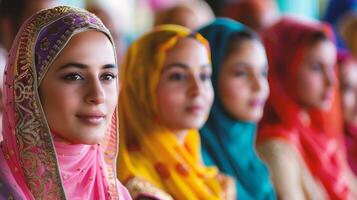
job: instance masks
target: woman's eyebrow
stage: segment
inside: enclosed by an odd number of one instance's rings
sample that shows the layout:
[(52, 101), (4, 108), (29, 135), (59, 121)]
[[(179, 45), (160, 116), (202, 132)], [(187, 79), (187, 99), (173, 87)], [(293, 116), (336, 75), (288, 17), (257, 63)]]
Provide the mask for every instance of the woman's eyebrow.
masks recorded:
[(171, 63), (165, 66), (165, 69), (167, 69), (175, 67), (184, 68), (185, 69), (189, 68), (189, 66), (183, 63), (173, 62), (175, 63)]
[[(185, 69), (189, 69), (189, 66), (183, 63), (182, 63), (174, 62), (176, 63), (171, 63), (165, 66), (163, 70), (164, 71), (174, 67), (177, 67)], [(208, 64), (204, 64), (199, 67), (203, 68), (209, 67), (212, 65)]]
[[(68, 63), (61, 66), (57, 71), (58, 71), (68, 68), (73, 68), (84, 69), (89, 68), (89, 66), (85, 64), (81, 63), (70, 62), (72, 63)], [(117, 68), (119, 67), (115, 64), (106, 64), (101, 68), (106, 69)]]
[(59, 68), (57, 71), (58, 71), (69, 68), (76, 68), (83, 69), (88, 68), (88, 66), (84, 64), (80, 63), (76, 63), (73, 62), (69, 63), (68, 63), (61, 66)]
[(116, 64), (107, 64), (105, 65), (101, 68), (105, 69), (118, 68), (118, 65)]

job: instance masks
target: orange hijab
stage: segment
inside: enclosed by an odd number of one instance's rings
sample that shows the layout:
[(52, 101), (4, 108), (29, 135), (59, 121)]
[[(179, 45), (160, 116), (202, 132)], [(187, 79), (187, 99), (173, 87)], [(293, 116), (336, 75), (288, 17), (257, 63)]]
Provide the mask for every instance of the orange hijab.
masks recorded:
[[(119, 100), (120, 116), (120, 131), (121, 135), (118, 165), (118, 176), (125, 184), (134, 178), (140, 178), (146, 180), (156, 187), (162, 189), (176, 199), (220, 199), (223, 194), (222, 189), (217, 178), (218, 172), (216, 168), (209, 168), (204, 166), (201, 162), (200, 147), (200, 143), (198, 131), (194, 129), (190, 130), (185, 138), (184, 145), (180, 144), (174, 134), (155, 121), (155, 115), (157, 111), (156, 95), (156, 90), (165, 57), (165, 53), (177, 43), (181, 38), (192, 37), (207, 47), (208, 52), (208, 42), (199, 34), (193, 33), (185, 27), (174, 25), (164, 25), (156, 28), (133, 43), (129, 49), (123, 65), (121, 69), (121, 92)], [(136, 189), (136, 193), (133, 193), (133, 188), (129, 187), (128, 188), (134, 198), (148, 192), (145, 188)], [(148, 194), (154, 196), (156, 194)]]

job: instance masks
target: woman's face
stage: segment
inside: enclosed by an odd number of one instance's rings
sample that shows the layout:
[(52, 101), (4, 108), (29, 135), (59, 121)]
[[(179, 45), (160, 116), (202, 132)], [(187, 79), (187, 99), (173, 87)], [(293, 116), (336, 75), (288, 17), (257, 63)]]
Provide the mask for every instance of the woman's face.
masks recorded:
[(157, 89), (157, 100), (158, 108), (157, 119), (162, 125), (175, 132), (180, 132), (192, 128), (200, 128), (206, 120), (213, 101), (213, 90), (210, 78), (211, 76), (211, 67), (206, 47), (195, 39), (189, 38), (179, 39), (179, 40), (175, 46), (167, 52)]
[(344, 120), (347, 125), (352, 125), (356, 126), (357, 124), (357, 62), (352, 60), (348, 60), (347, 62), (343, 63), (341, 67), (340, 77), (340, 88), (343, 112), (344, 116)]
[(267, 75), (268, 69), (266, 56), (264, 48), (260, 42), (255, 40), (244, 40), (241, 44), (240, 48), (230, 53), (223, 62), (221, 68), (218, 80), (218, 93), (224, 108), (232, 117), (238, 120), (257, 122), (261, 119), (263, 112), (264, 105), (269, 94), (269, 87), (267, 79)]
[(40, 86), (39, 92), (43, 108), (50, 128), (55, 136), (63, 139), (67, 142), (81, 144), (95, 144), (100, 143), (103, 138), (114, 113), (117, 102), (118, 92), (117, 76), (118, 72), (113, 47), (109, 39), (103, 33), (95, 31), (87, 31), (73, 36), (65, 47), (51, 65)]
[(297, 87), (296, 89), (298, 101), (300, 105), (307, 109), (314, 108), (314, 109), (327, 110), (331, 108), (333, 97), (333, 87), (336, 82), (336, 77), (334, 69), (335, 65), (336, 57), (336, 49), (334, 45), (331, 41), (325, 40), (321, 40), (306, 50), (297, 71)]

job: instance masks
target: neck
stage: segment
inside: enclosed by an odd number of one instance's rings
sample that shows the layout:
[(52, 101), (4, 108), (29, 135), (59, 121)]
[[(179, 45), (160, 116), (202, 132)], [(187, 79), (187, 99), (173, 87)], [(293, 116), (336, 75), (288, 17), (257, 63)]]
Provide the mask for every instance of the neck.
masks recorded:
[(311, 121), (308, 111), (305, 109), (303, 109), (299, 114), (299, 118), (303, 125), (308, 126), (310, 126), (311, 122)]
[(172, 131), (174, 134), (176, 138), (179, 142), (182, 146), (183, 145), (187, 134), (188, 132), (188, 130), (175, 130), (177, 131)]
[(70, 144), (72, 143), (68, 141), (64, 138), (59, 136), (59, 134), (55, 133), (57, 132), (51, 131), (53, 140), (54, 142), (66, 144)]

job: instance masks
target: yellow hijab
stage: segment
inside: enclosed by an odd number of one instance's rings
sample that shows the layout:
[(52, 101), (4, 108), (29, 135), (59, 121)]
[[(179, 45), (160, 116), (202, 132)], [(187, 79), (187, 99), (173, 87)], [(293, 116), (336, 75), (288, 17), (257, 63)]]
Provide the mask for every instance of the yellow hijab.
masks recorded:
[[(184, 145), (180, 144), (173, 133), (161, 126), (155, 119), (157, 110), (156, 97), (156, 90), (167, 50), (173, 47), (180, 38), (191, 37), (196, 39), (207, 47), (207, 51), (209, 51), (208, 43), (202, 36), (183, 27), (175, 25), (164, 25), (156, 28), (133, 43), (128, 51), (121, 70), (121, 92), (119, 100), (120, 118), (120, 143), (118, 165), (118, 176), (120, 180), (127, 183), (133, 178), (141, 178), (149, 182), (155, 186), (165, 191), (176, 199), (221, 199), (223, 194), (221, 187), (217, 178), (218, 172), (216, 168), (209, 168), (204, 166), (201, 161), (199, 135), (197, 130), (189, 130), (185, 140)], [(135, 191), (138, 193), (144, 193), (149, 191)], [(136, 194), (132, 194), (134, 198)]]

